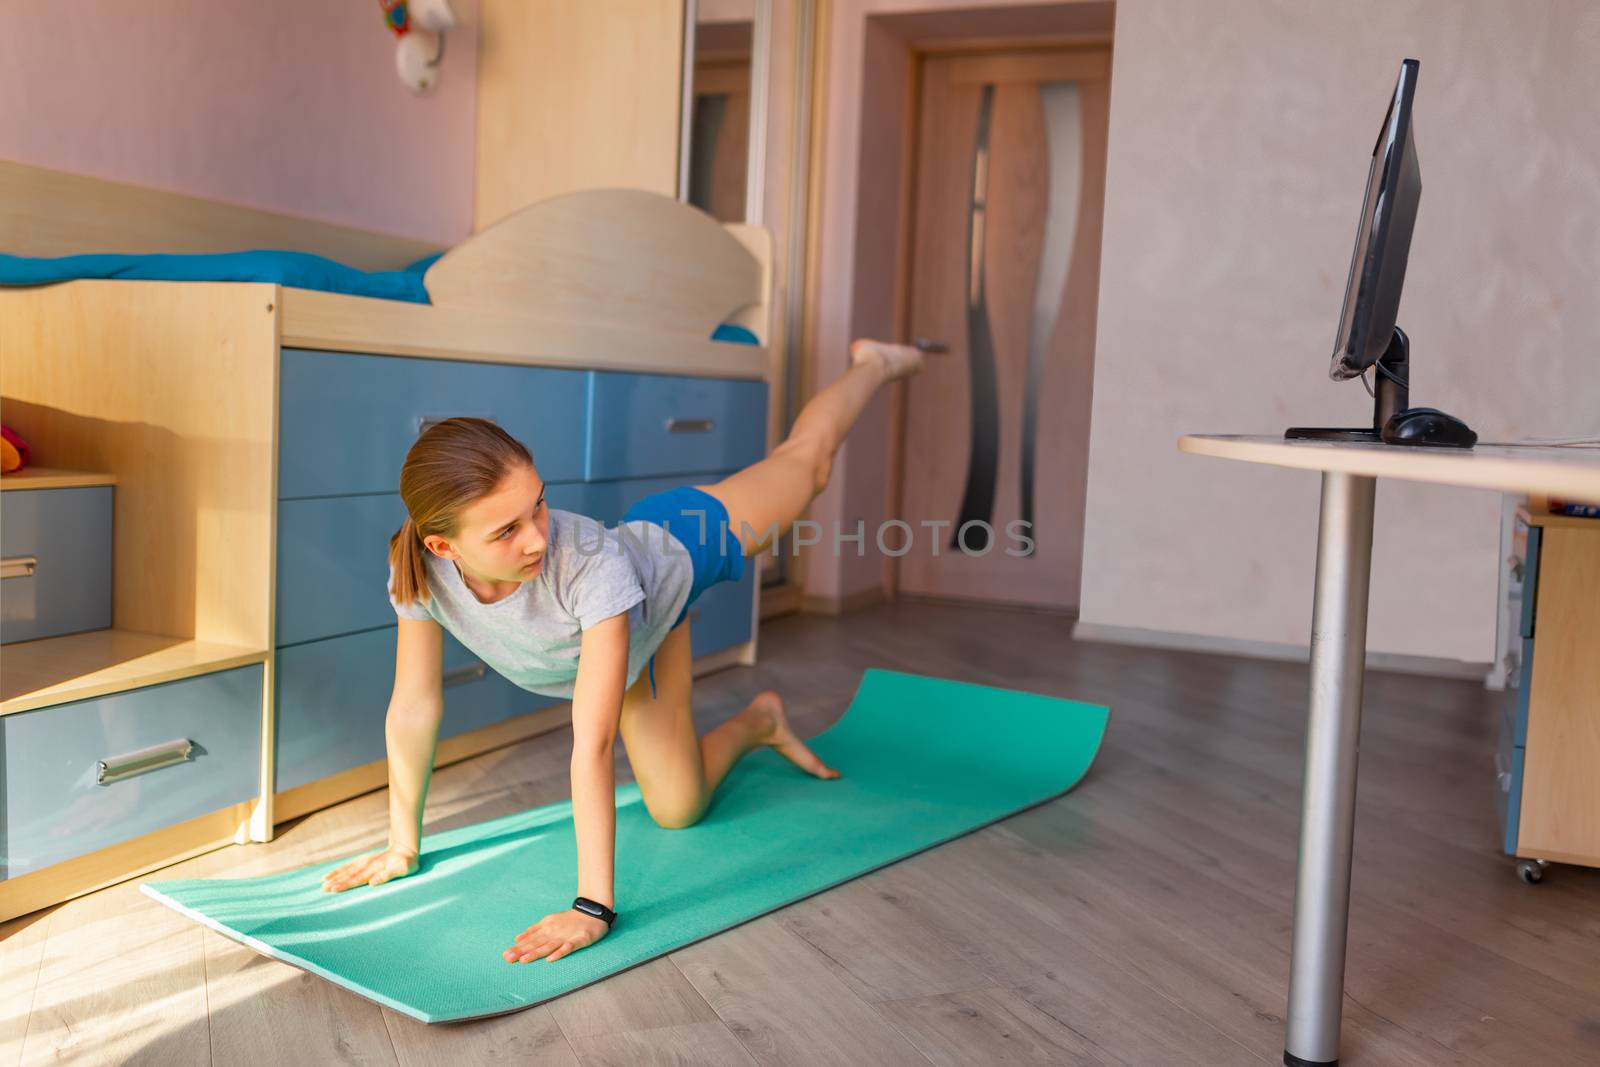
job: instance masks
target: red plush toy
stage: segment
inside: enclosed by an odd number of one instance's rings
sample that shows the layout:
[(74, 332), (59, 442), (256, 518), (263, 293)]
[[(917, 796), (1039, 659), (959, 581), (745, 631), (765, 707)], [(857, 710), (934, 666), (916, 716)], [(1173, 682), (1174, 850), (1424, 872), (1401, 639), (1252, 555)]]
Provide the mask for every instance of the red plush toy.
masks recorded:
[(23, 439), (8, 427), (0, 425), (0, 473), (9, 473), (19, 470), (26, 465), (29, 453), (29, 447)]

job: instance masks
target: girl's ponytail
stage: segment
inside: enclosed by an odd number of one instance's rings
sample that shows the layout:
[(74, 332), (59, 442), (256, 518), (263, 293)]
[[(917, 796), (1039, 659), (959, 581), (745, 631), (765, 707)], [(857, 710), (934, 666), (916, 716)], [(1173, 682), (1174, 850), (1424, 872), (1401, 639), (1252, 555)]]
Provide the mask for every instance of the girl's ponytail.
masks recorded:
[(428, 590), (424, 554), (427, 550), (409, 513), (402, 526), (389, 540), (389, 562), (393, 578), (389, 592), (399, 604), (406, 605), (428, 598)]

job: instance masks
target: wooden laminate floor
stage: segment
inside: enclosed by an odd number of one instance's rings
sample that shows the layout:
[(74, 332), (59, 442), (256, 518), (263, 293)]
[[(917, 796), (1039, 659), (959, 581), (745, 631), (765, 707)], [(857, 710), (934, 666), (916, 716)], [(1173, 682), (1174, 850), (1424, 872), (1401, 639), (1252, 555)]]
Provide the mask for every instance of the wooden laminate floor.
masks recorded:
[[(759, 667), (731, 669), (696, 682), (698, 718), (710, 727), (768, 685), (783, 691), (803, 736), (822, 730), (843, 711), (864, 667), (884, 666), (1106, 703), (1114, 710), (1098, 764), (1073, 793), (538, 1007), (484, 1021), (428, 1027), (240, 946), (141, 896), (130, 882), (0, 927), (0, 1065), (57, 1062), (187, 1065), (548, 1063), (553, 1064), (1276, 1064), (1281, 1056), (1306, 684), (1304, 665), (1072, 643), (1063, 617), (903, 600), (836, 619), (795, 615), (764, 627)], [(1600, 1063), (1600, 871), (1557, 866), (1538, 888), (1520, 884), (1499, 849), (1492, 800), (1496, 697), (1475, 684), (1373, 673), (1367, 685), (1343, 1055), (1348, 1065)], [(428, 833), (568, 796), (566, 730), (439, 770), (431, 787)], [(336, 857), (383, 843), (387, 797), (379, 791), (283, 826), (274, 843), (230, 848), (166, 869), (162, 877), (245, 876)], [(421, 943), (405, 966), (425, 967), (439, 948)]]

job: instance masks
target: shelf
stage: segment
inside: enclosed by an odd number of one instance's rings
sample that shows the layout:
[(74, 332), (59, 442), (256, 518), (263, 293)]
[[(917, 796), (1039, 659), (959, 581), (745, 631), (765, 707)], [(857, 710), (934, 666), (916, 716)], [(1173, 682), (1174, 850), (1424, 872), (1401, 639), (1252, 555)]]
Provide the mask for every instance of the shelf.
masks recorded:
[(70, 488), (114, 486), (117, 482), (117, 475), (108, 473), (96, 473), (30, 466), (17, 472), (0, 475), (0, 490), (16, 490)]
[(0, 646), (0, 715), (26, 711), (266, 661), (268, 650), (201, 642), (183, 638), (115, 629), (106, 629)]

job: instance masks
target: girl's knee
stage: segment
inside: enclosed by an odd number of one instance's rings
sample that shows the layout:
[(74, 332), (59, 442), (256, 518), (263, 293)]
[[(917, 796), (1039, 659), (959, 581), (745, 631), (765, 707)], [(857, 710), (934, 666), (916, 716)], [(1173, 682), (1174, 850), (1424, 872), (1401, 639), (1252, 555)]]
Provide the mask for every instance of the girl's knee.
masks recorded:
[(655, 823), (663, 829), (683, 829), (694, 825), (700, 821), (704, 814), (706, 806), (704, 803), (683, 803), (656, 805), (645, 804), (647, 809)]
[(701, 813), (676, 815), (671, 817), (659, 817), (652, 814), (652, 818), (660, 828), (672, 830), (689, 828), (700, 821)]

